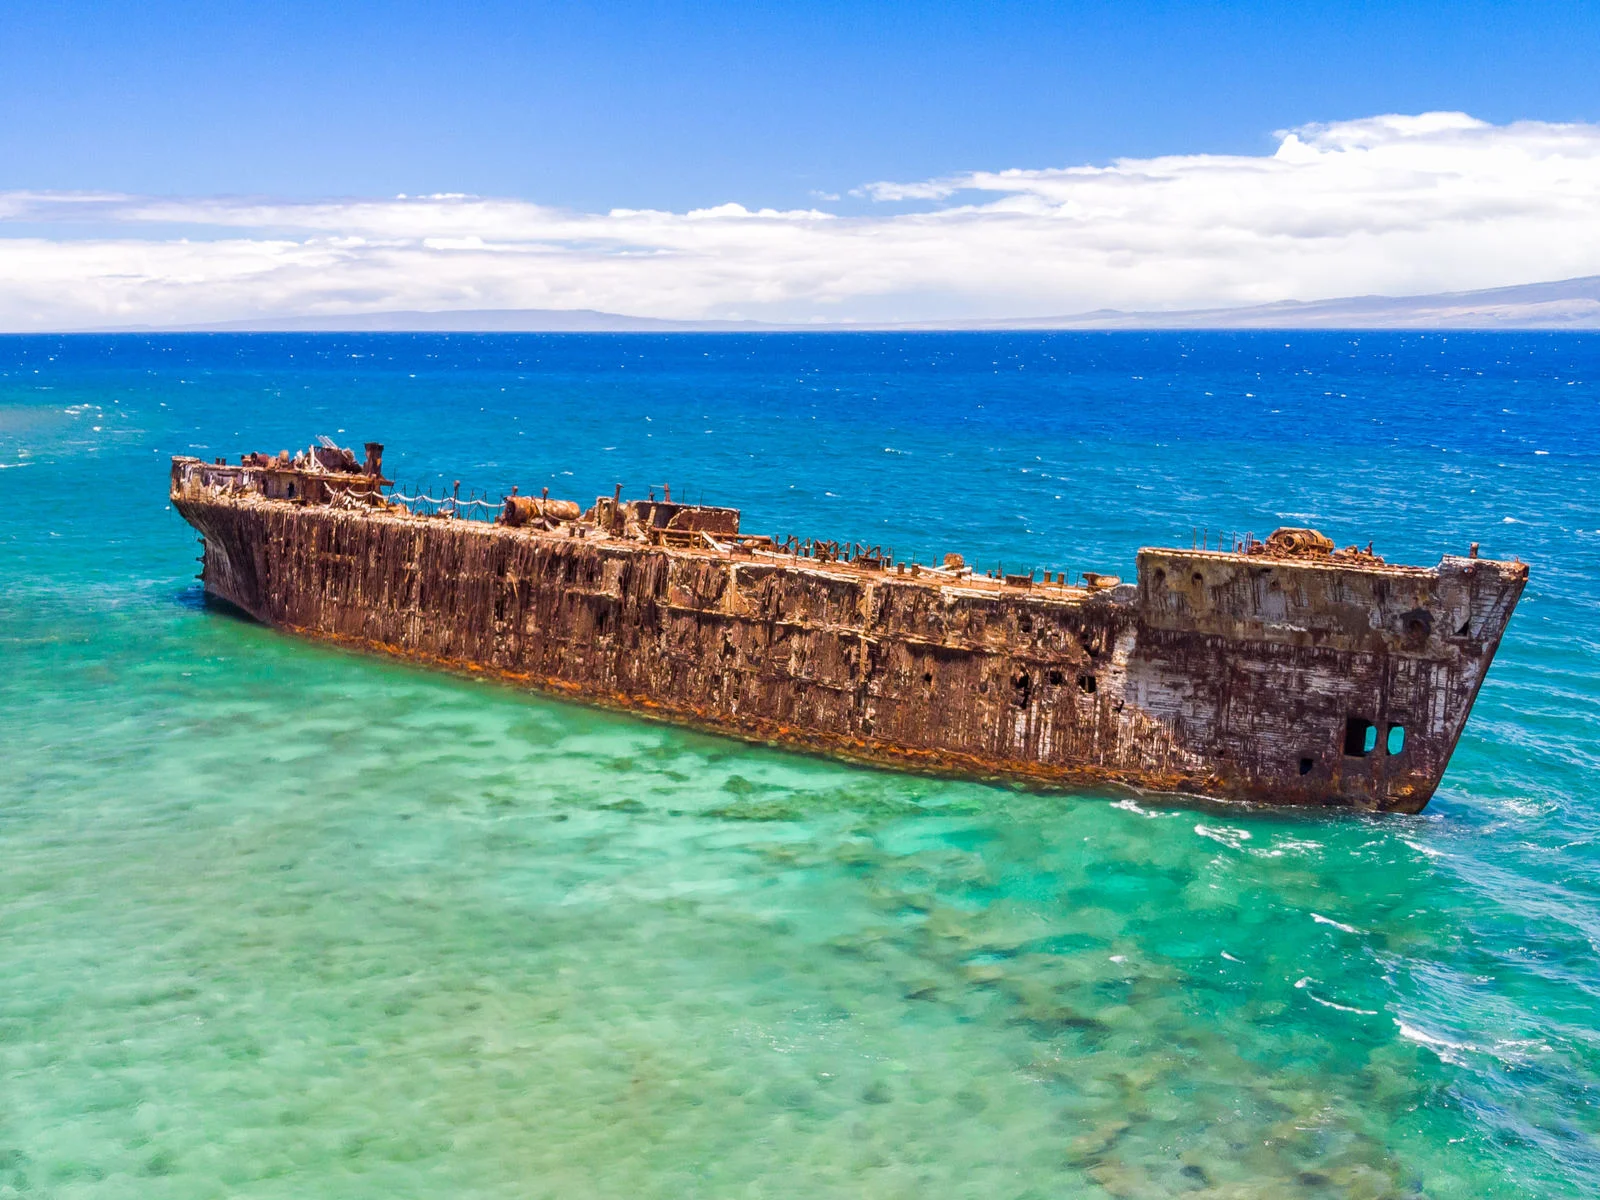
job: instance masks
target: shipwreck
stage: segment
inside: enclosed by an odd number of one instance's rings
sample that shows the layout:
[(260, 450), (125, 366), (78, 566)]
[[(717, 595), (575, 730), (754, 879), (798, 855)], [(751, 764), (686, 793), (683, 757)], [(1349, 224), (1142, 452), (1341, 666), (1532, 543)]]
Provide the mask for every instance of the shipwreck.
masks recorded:
[(270, 627), (460, 669), (489, 672), (534, 689), (765, 742), (892, 766), (1068, 786), (1103, 785), (1263, 802), (1417, 813), (1435, 793), (1529, 574), (1525, 564), (1446, 554), (1435, 567), (1400, 566), (1302, 529), (1138, 551), (1134, 583), (1106, 575), (977, 572), (952, 553), (935, 566), (899, 561), (884, 549), (744, 533), (738, 509), (612, 494), (589, 504), (517, 493), (490, 502), (401, 496), (383, 475), (382, 444), (367, 443), (364, 460), (325, 439), (301, 454), (247, 454), (237, 463), (173, 457), (170, 501), (202, 537), (204, 589)]

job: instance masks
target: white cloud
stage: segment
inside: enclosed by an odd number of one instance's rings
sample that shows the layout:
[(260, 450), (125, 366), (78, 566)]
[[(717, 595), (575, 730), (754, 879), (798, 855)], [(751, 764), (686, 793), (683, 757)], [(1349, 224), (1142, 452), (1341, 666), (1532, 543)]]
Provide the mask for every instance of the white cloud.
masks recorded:
[(1600, 272), (1600, 126), (1523, 122), (1496, 127), (1455, 112), (1334, 122), (1280, 133), (1273, 154), (1169, 156), (1063, 169), (978, 171), (934, 181), (868, 184), (857, 193), (901, 208), (846, 217), (816, 209), (782, 211), (728, 203), (684, 213), (629, 209), (582, 214), (521, 201), (450, 194), (316, 203), (224, 198), (184, 199), (26, 192), (0, 193), (0, 329), (214, 321), (258, 316), (449, 308), (587, 308), (661, 317), (748, 316), (784, 320), (1048, 315), (1098, 308), (1171, 309), (1375, 293), (1403, 294), (1493, 286)]

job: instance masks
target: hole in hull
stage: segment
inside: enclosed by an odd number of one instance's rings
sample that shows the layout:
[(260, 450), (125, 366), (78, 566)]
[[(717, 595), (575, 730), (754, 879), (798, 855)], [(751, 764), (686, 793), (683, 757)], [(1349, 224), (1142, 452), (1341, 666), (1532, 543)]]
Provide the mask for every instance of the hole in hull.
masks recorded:
[(1355, 716), (1347, 717), (1343, 753), (1349, 757), (1364, 757), (1370, 754), (1376, 746), (1377, 736), (1376, 726), (1369, 720)]
[(1031, 678), (1026, 672), (1020, 672), (1012, 681), (1014, 692), (1014, 702), (1018, 708), (1027, 708), (1031, 699), (1032, 682)]

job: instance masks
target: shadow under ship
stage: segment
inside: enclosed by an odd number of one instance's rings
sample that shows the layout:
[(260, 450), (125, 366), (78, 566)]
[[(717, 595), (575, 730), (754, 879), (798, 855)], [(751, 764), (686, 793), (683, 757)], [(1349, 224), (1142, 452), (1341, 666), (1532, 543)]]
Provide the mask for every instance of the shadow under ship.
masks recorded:
[(1393, 565), (1353, 547), (1341, 551), (1315, 531), (1287, 529), (1223, 549), (1141, 548), (1135, 584), (1087, 572), (1079, 585), (1057, 576), (976, 574), (952, 554), (936, 569), (858, 547), (743, 534), (737, 509), (603, 496), (590, 505), (512, 493), (487, 520), (465, 519), (459, 498), (424, 505), (385, 491), (381, 445), (369, 442), (365, 461), (325, 440), (297, 456), (248, 454), (237, 464), (173, 457), (170, 501), (203, 538), (206, 592), (281, 630), (506, 678), (533, 688), (742, 737), (899, 767), (1072, 786), (1107, 784), (1231, 799), (1416, 813), (1433, 797), (1528, 576), (1525, 564), (1447, 554), (1432, 568)]

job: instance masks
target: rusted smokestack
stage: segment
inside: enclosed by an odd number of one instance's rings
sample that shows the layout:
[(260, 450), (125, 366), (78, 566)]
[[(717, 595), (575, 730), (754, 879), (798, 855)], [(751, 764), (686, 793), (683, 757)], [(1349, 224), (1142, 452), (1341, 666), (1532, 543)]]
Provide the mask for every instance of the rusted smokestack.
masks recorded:
[(384, 448), (383, 444), (374, 442), (365, 442), (366, 459), (364, 467), (365, 474), (372, 477), (380, 477), (382, 473), (381, 465)]

